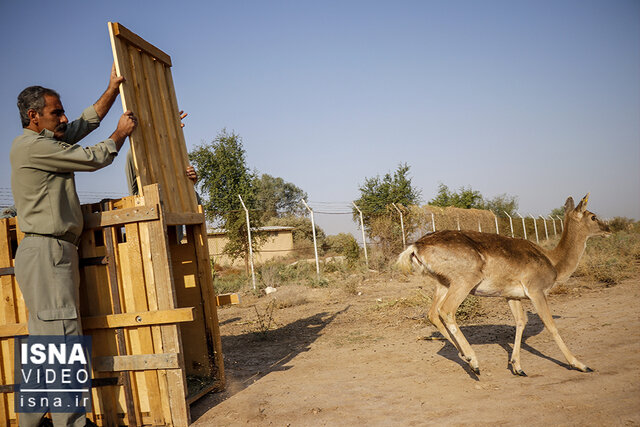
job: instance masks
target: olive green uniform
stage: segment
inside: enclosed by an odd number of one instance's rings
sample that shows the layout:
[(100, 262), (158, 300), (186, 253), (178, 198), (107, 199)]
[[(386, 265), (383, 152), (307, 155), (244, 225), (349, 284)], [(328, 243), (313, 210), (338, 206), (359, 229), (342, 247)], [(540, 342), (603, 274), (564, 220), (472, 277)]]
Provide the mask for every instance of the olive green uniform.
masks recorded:
[[(90, 147), (82, 147), (75, 144), (99, 126), (101, 120), (92, 105), (84, 110), (80, 118), (68, 124), (67, 130), (61, 141), (56, 140), (52, 132), (47, 130), (38, 133), (27, 129), (14, 140), (10, 153), (12, 191), (17, 210), (18, 225), (26, 236), (20, 244), (15, 259), (15, 274), (29, 312), (28, 326), (30, 335), (82, 335), (79, 314), (79, 271), (77, 243), (83, 228), (83, 218), (75, 186), (74, 171), (94, 171), (112, 163), (118, 151), (114, 140), (108, 139)], [(55, 424), (85, 426), (85, 414), (52, 414)], [(20, 426), (36, 425), (43, 414), (24, 414), (20, 415)]]

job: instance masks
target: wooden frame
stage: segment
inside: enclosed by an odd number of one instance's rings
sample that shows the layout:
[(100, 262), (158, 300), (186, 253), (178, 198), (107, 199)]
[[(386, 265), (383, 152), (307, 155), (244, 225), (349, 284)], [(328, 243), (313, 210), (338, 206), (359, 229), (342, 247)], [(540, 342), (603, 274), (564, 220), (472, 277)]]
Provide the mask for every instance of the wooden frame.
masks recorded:
[(133, 157), (138, 179), (138, 188), (158, 182), (163, 190), (166, 211), (177, 213), (197, 213), (197, 203), (193, 185), (186, 175), (186, 169), (189, 165), (186, 146), (179, 116), (179, 111), (171, 73), (171, 60), (169, 56), (120, 24), (109, 22), (108, 26), (117, 74), (125, 77), (125, 82), (119, 87), (124, 111), (131, 110), (138, 116), (139, 124), (130, 138)]
[[(85, 221), (94, 225), (83, 232), (79, 247), (81, 266), (80, 306), (84, 333), (93, 337), (92, 367), (95, 386), (92, 391), (93, 410), (87, 416), (99, 425), (163, 425), (186, 426), (190, 423), (189, 404), (207, 392), (224, 388), (225, 377), (216, 309), (216, 299), (213, 289), (206, 240), (198, 237), (197, 228), (204, 226), (204, 216), (200, 214), (203, 223), (187, 225), (186, 238), (177, 242), (176, 227), (166, 223), (163, 203), (158, 184), (144, 187), (144, 196), (133, 196), (100, 204), (82, 205)], [(27, 311), (12, 269), (15, 251), (22, 238), (16, 218), (0, 220), (0, 297), (3, 301), (0, 319), (0, 425), (13, 425), (17, 422), (13, 399), (13, 341), (15, 336), (27, 334)], [(199, 389), (189, 389), (190, 377), (198, 385)]]

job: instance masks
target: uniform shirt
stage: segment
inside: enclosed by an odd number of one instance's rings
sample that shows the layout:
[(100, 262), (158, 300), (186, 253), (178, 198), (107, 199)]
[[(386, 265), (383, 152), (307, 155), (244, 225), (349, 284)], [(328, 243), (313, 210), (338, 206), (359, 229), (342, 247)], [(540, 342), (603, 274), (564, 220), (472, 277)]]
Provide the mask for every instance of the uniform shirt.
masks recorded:
[(10, 153), (12, 191), (17, 211), (18, 223), (22, 232), (55, 235), (73, 234), (76, 238), (80, 236), (83, 225), (83, 218), (75, 186), (74, 171), (94, 171), (110, 164), (117, 154), (117, 148), (113, 140), (108, 139), (90, 147), (82, 147), (75, 144), (99, 126), (100, 119), (94, 108), (91, 106), (84, 110), (80, 118), (68, 124), (62, 141), (55, 140), (53, 132), (46, 129), (38, 133), (25, 128), (23, 134), (14, 139)]

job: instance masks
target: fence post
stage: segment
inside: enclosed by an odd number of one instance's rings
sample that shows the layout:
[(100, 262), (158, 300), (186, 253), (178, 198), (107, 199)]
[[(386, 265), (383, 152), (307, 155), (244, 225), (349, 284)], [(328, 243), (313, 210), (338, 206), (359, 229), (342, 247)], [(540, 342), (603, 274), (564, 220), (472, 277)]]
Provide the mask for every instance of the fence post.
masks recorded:
[(512, 218), (506, 211), (502, 211), (508, 216), (509, 219), (511, 232), (512, 238), (516, 237), (514, 235), (513, 223)]
[(545, 231), (546, 240), (550, 239), (549, 238), (547, 226), (546, 220), (543, 215), (539, 215), (543, 220)]
[(557, 231), (556, 227), (555, 220), (550, 214), (549, 217), (552, 220), (554, 232), (554, 236), (557, 236)]
[(563, 226), (563, 222), (562, 218), (559, 217), (559, 216), (555, 216), (560, 220), (561, 227), (561, 231), (562, 233), (564, 229)]
[(355, 203), (356, 202), (352, 202), (352, 203), (355, 208), (359, 213), (361, 226), (363, 242), (365, 261), (367, 269), (369, 268), (367, 249), (366, 243), (365, 228), (364, 229), (363, 215), (361, 211)]
[(302, 199), (303, 204), (310, 213), (311, 220), (312, 226), (312, 231), (314, 247), (315, 257), (317, 276), (319, 280), (320, 277), (319, 260), (318, 255), (317, 244), (315, 228), (314, 214), (313, 211), (308, 205), (304, 199)]
[(534, 228), (536, 236), (536, 241), (539, 245), (539, 239), (538, 234), (537, 225), (535, 217), (533, 217), (530, 213), (529, 215), (533, 220), (534, 224)]
[(459, 232), (461, 229), (460, 225), (459, 216), (457, 216), (457, 228)]
[(436, 230), (434, 215), (435, 214), (431, 213), (432, 223), (432, 227), (434, 233)]
[(253, 289), (256, 290), (256, 284), (254, 268), (254, 263), (252, 247), (251, 229), (250, 225), (249, 212), (245, 205), (241, 195), (238, 196), (241, 202), (242, 206), (245, 211), (248, 235), (248, 239), (250, 258), (250, 262), (252, 278)]
[(518, 212), (515, 213), (522, 219), (523, 232), (524, 234), (524, 239), (527, 240), (527, 235), (526, 231), (525, 220), (523, 216)]
[(403, 218), (403, 214), (399, 208), (397, 207), (395, 203), (392, 203), (392, 205), (400, 215), (401, 229), (402, 233), (403, 249), (406, 248), (406, 241), (404, 227)]
[(497, 217), (494, 212), (490, 210), (490, 211), (494, 216), (496, 230), (496, 234), (500, 235), (499, 234), (498, 221)]

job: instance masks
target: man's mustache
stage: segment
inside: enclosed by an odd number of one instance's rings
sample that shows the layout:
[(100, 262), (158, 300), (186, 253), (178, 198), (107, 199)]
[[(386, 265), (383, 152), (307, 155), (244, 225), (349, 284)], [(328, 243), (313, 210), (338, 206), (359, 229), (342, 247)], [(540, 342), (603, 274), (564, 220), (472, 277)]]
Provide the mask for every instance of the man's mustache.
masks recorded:
[(67, 128), (67, 123), (60, 123), (54, 130), (54, 132), (59, 132), (63, 133), (66, 132)]

